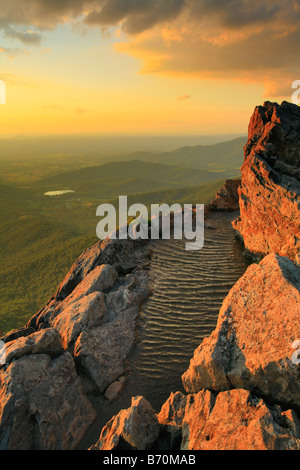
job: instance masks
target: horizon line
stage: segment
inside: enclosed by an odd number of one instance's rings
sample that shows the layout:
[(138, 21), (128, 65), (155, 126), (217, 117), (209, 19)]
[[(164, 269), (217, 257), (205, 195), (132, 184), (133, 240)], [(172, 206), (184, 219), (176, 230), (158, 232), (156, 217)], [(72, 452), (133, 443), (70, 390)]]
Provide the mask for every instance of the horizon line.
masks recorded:
[(170, 138), (193, 137), (226, 137), (228, 136), (233, 138), (247, 136), (247, 132), (243, 133), (239, 132), (221, 133), (207, 133), (203, 134), (193, 133), (184, 133), (180, 134), (176, 133), (124, 133), (116, 133), (65, 133), (23, 133), (0, 134), (0, 139), (7, 139), (38, 138), (52, 138), (59, 137), (57, 138), (80, 137), (113, 137), (111, 138), (120, 137), (143, 137), (147, 138), (152, 137)]

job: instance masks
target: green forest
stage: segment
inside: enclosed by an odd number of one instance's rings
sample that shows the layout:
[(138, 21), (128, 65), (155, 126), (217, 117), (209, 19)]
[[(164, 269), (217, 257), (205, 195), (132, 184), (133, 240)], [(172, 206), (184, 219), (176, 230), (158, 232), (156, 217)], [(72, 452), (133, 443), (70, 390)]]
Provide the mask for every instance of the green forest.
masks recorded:
[[(105, 162), (95, 158), (60, 155), (44, 158), (27, 155), (18, 158), (4, 153), (0, 157), (0, 189), (1, 235), (0, 252), (1, 256), (0, 277), (0, 333), (4, 334), (13, 329), (23, 326), (50, 298), (78, 256), (88, 247), (97, 242), (96, 231), (97, 220), (96, 209), (99, 204), (110, 201), (117, 209), (119, 195), (127, 195), (129, 204), (142, 203), (148, 206), (155, 203), (199, 204), (208, 202), (223, 184), (226, 178), (239, 176), (239, 168), (236, 151), (236, 138), (231, 144), (225, 143), (225, 151), (232, 145), (232, 158), (226, 154), (226, 166), (217, 152), (212, 156), (212, 149), (206, 149), (210, 163), (203, 165), (204, 169), (199, 168), (199, 162), (194, 163), (197, 150), (191, 147), (184, 162), (186, 166), (182, 166), (178, 156), (183, 150), (175, 152), (174, 163), (169, 155), (156, 153), (140, 152), (140, 160), (138, 154), (128, 155), (127, 161), (123, 155), (118, 161)], [(69, 190), (74, 191), (57, 196), (45, 196), (46, 191)], [(242, 148), (240, 148), (240, 165), (242, 158)], [(203, 146), (198, 159), (202, 158)], [(209, 165), (213, 165), (213, 171), (209, 170)], [(219, 144), (216, 149), (220, 152)]]

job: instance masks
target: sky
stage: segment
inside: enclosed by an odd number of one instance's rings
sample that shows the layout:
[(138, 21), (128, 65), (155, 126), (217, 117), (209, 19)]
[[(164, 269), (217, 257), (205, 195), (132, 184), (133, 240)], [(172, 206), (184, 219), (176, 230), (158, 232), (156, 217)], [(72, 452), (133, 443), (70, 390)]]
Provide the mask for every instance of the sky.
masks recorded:
[(0, 135), (99, 133), (120, 134), (208, 134), (246, 133), (250, 117), (255, 107), (267, 100), (280, 102), (285, 99), (291, 101), (293, 81), (300, 79), (299, 47), (300, 31), (300, 0), (226, 0), (0, 0), (0, 78), (6, 85), (6, 105), (0, 105)]

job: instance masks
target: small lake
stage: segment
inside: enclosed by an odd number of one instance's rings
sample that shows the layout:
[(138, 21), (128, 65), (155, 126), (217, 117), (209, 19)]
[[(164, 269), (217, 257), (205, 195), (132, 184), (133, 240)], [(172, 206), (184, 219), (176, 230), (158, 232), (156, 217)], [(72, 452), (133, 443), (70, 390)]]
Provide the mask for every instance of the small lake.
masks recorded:
[(49, 197), (56, 196), (57, 196), (69, 193), (73, 193), (76, 191), (70, 190), (58, 190), (54, 191), (50, 191), (43, 194), (46, 196), (51, 196)]

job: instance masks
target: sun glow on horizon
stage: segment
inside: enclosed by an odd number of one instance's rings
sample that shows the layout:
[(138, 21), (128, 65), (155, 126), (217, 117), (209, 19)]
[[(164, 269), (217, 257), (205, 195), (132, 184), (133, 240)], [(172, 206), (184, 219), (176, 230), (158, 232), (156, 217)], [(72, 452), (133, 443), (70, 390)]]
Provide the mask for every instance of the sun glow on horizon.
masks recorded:
[[(146, 134), (160, 133), (207, 134), (246, 133), (249, 115), (255, 106), (265, 101), (265, 91), (287, 98), (288, 83), (282, 83), (282, 74), (277, 70), (268, 73), (258, 67), (255, 75), (250, 66), (247, 71), (241, 53), (243, 44), (265, 31), (262, 24), (250, 25), (242, 30), (236, 30), (216, 25), (210, 30), (202, 25), (201, 33), (197, 31), (198, 19), (192, 21), (186, 13), (175, 20), (165, 21), (136, 33), (132, 22), (129, 36), (124, 30), (130, 18), (99, 28), (91, 15), (92, 9), (87, 8), (75, 19), (70, 12), (57, 17), (58, 24), (52, 24), (45, 30), (38, 30), (39, 22), (45, 28), (46, 18), (39, 18), (21, 32), (7, 26), (0, 40), (0, 79), (5, 82), (7, 90), (6, 106), (0, 106), (0, 135), (33, 134), (117, 133)], [(222, 58), (222, 53), (228, 56), (229, 66)], [(253, 53), (247, 45), (248, 55)], [(18, 47), (18, 40), (23, 43)]]

